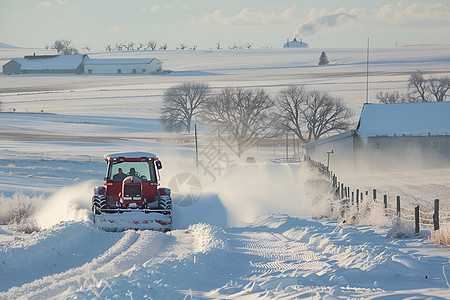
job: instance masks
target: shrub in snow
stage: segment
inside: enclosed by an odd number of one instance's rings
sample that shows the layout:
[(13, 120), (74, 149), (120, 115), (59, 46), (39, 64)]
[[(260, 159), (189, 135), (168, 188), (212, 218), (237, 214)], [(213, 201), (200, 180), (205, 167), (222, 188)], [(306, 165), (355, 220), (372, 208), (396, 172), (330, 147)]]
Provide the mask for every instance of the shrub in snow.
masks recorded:
[(28, 233), (31, 232), (38, 231), (39, 228), (34, 221), (30, 218), (35, 212), (39, 202), (43, 201), (43, 195), (38, 196), (36, 195), (25, 195), (21, 192), (17, 192), (11, 197), (7, 197), (2, 194), (0, 196), (0, 224), (5, 225), (12, 225), (11, 228), (15, 230)]
[(441, 225), (440, 229), (435, 231), (431, 231), (430, 238), (429, 238), (431, 242), (439, 244), (448, 245), (450, 245), (450, 225), (446, 224), (445, 225)]
[(393, 221), (392, 228), (388, 231), (387, 236), (393, 238), (407, 238), (415, 235), (414, 225), (413, 222), (403, 220), (400, 218), (394, 218)]

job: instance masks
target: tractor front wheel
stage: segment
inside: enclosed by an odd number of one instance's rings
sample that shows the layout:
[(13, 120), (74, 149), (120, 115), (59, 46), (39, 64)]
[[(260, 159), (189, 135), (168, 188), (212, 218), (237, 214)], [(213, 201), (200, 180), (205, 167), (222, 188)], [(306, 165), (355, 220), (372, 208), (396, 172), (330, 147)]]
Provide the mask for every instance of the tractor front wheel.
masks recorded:
[(172, 209), (172, 201), (170, 196), (160, 196), (158, 203), (158, 207), (161, 209), (170, 210)]
[(97, 211), (102, 209), (105, 208), (106, 208), (106, 197), (102, 195), (94, 195), (92, 199), (92, 211), (97, 214), (98, 213)]

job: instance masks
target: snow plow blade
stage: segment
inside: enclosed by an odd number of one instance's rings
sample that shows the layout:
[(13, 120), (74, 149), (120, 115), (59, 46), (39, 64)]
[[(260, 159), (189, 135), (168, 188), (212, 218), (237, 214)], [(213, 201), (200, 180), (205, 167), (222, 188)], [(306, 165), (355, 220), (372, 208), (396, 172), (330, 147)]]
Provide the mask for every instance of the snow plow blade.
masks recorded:
[(171, 211), (169, 210), (134, 209), (105, 209), (103, 210), (96, 210), (94, 214), (94, 223), (98, 225), (102, 230), (114, 232), (118, 232), (132, 229), (135, 230), (155, 230), (165, 232), (171, 230), (172, 220)]

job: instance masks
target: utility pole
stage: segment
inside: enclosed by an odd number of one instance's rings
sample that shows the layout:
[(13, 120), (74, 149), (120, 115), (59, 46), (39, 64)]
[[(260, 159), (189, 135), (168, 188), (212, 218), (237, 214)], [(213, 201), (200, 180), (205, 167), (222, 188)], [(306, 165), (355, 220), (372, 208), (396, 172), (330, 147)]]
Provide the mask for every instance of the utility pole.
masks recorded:
[(197, 176), (198, 174), (198, 143), (197, 132), (197, 128), (196, 124), (194, 124), (195, 134), (195, 141), (196, 157), (196, 162)]
[(366, 71), (366, 104), (368, 104), (369, 90), (369, 37), (367, 40), (367, 54)]

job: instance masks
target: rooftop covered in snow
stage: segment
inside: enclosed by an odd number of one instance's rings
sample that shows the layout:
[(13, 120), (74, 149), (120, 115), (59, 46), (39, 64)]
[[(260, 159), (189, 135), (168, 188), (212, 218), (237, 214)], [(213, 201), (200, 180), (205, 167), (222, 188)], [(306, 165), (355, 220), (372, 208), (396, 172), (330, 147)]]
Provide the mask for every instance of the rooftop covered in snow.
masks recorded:
[(440, 135), (450, 135), (450, 102), (421, 102), (419, 103), (374, 104), (364, 104), (357, 127), (357, 134), (361, 137), (388, 136), (417, 136)]
[(30, 58), (25, 57), (20, 68), (22, 71), (26, 70), (30, 71), (47, 70), (76, 70), (82, 64), (83, 60), (87, 58), (87, 55), (59, 55), (52, 57)]
[(150, 64), (156, 58), (116, 58), (112, 59), (88, 59), (85, 63), (85, 65), (114, 65), (135, 64)]

